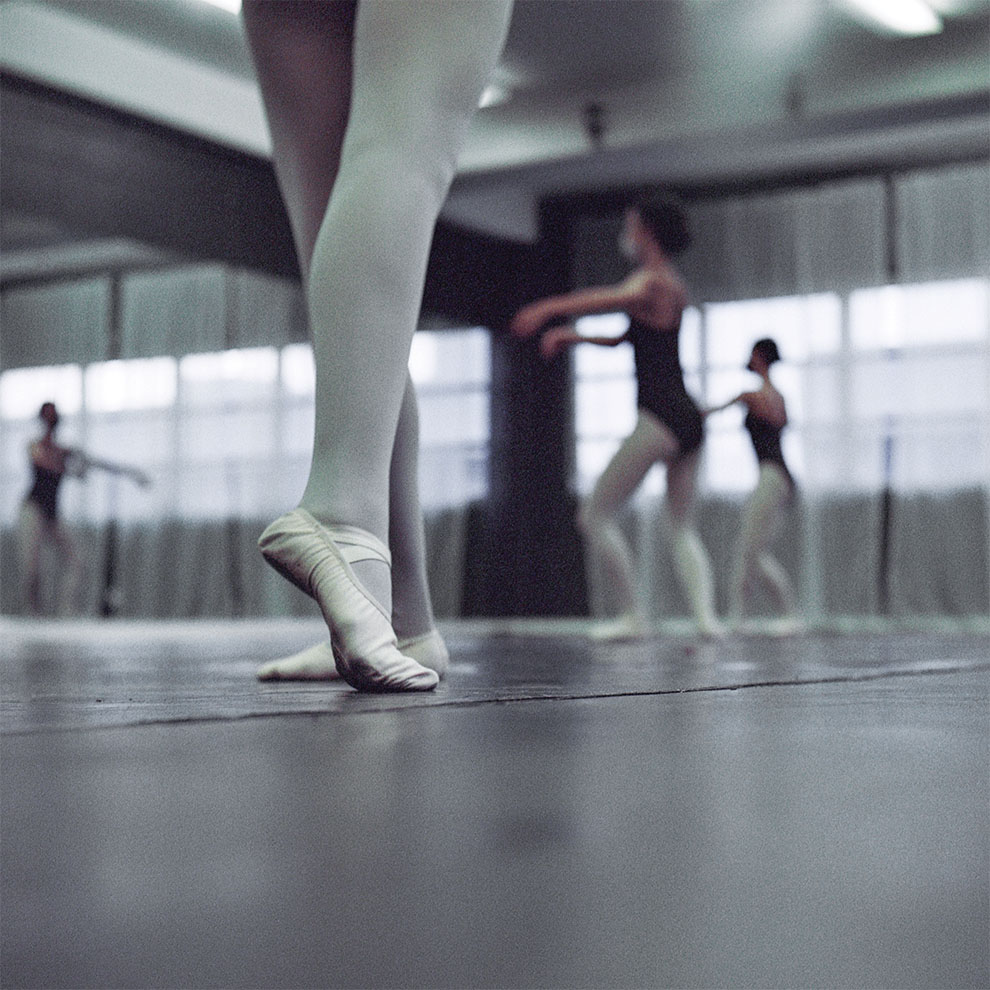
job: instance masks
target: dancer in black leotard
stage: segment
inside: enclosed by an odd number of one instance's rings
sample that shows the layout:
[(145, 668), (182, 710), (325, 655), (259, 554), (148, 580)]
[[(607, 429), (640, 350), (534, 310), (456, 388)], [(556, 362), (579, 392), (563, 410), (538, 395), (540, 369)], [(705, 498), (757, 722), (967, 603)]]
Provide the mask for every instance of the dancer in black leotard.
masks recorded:
[(762, 585), (772, 596), (783, 617), (778, 627), (786, 631), (796, 631), (798, 627), (796, 595), (784, 568), (770, 553), (769, 548), (781, 510), (793, 497), (795, 485), (784, 459), (781, 446), (781, 434), (788, 421), (784, 398), (771, 382), (770, 369), (780, 358), (778, 347), (773, 339), (763, 338), (754, 344), (747, 368), (762, 378), (760, 390), (742, 393), (722, 405), (706, 411), (706, 416), (740, 402), (748, 410), (743, 424), (750, 436), (759, 467), (758, 483), (744, 506), (741, 530), (736, 549), (732, 581), (730, 619), (736, 628), (744, 619), (748, 599), (757, 585)]
[(648, 324), (632, 319), (625, 337), (633, 346), (637, 380), (637, 407), (652, 412), (677, 438), (682, 454), (690, 453), (700, 448), (703, 438), (702, 418), (697, 406), (685, 389), (679, 354), (679, 338), (677, 333), (659, 333)]
[(699, 631), (706, 636), (722, 634), (715, 612), (710, 563), (692, 521), (700, 449), (703, 431), (701, 413), (685, 389), (678, 348), (681, 319), (687, 300), (687, 289), (671, 260), (690, 244), (685, 217), (676, 205), (662, 201), (644, 201), (627, 211), (621, 242), (624, 253), (639, 265), (630, 276), (617, 285), (579, 290), (537, 301), (521, 309), (511, 325), (515, 335), (526, 337), (537, 333), (548, 324), (591, 313), (625, 311), (631, 320), (628, 332), (619, 338), (583, 337), (570, 326), (554, 326), (543, 334), (540, 345), (543, 356), (550, 359), (564, 348), (582, 342), (614, 347), (626, 340), (633, 345), (638, 386), (638, 415), (635, 429), (618, 450), (581, 509), (578, 523), (591, 549), (603, 565), (621, 606), (618, 618), (602, 627), (598, 635), (610, 638), (634, 638), (648, 633), (648, 621), (638, 598), (631, 554), (616, 517), (651, 467), (659, 461), (667, 468), (667, 504), (673, 527), (673, 542), (677, 571), (689, 599)]
[(82, 575), (82, 562), (71, 535), (58, 517), (58, 498), (61, 481), (67, 476), (82, 477), (90, 467), (127, 476), (143, 485), (149, 484), (145, 473), (132, 468), (90, 457), (78, 450), (63, 446), (54, 439), (60, 416), (53, 402), (45, 402), (38, 415), (44, 425), (44, 435), (29, 445), (28, 451), (33, 473), (33, 483), (22, 504), (20, 526), (26, 605), (33, 614), (41, 613), (41, 554), (46, 541), (54, 546), (61, 558), (59, 612), (65, 614), (73, 612)]

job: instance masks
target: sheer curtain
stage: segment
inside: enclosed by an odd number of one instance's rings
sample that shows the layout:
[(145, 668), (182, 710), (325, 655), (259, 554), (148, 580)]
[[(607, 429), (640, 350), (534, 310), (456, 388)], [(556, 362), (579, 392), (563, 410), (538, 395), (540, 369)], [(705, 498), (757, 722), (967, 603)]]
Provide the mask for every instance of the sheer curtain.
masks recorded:
[[(9, 615), (23, 609), (16, 532), (19, 505), (31, 481), (25, 448), (38, 433), (37, 413), (42, 401), (54, 400), (62, 413), (58, 439), (99, 458), (138, 467), (153, 479), (146, 489), (126, 478), (93, 470), (83, 479), (64, 480), (60, 508), (82, 551), (87, 571), (79, 612), (175, 618), (275, 614), (318, 614), (311, 602), (262, 564), (254, 543), (269, 520), (299, 500), (310, 461), (315, 376), (299, 288), (291, 283), (217, 265), (190, 265), (3, 293), (5, 337), (16, 345), (5, 350), (0, 385), (0, 461), (3, 465), (0, 606)], [(423, 493), (438, 614), (456, 614), (460, 603), (468, 503), (484, 497), (487, 485), (489, 334), (482, 328), (420, 332), (414, 343), (410, 368), (420, 391)]]
[[(987, 616), (990, 608), (990, 166), (983, 162), (695, 203), (690, 210), (697, 241), (683, 263), (693, 294), (681, 346), (689, 388), (703, 403), (723, 402), (752, 379), (741, 369), (754, 339), (774, 335), (785, 357), (776, 375), (792, 412), (784, 449), (800, 485), (801, 497), (779, 536), (778, 555), (798, 583), (804, 610), (822, 620), (852, 614)], [(0, 607), (7, 614), (21, 610), (16, 514), (29, 480), (25, 454), (42, 400), (54, 399), (62, 412), (61, 438), (100, 457), (141, 465), (154, 479), (149, 489), (99, 474), (64, 485), (64, 514), (76, 530), (89, 567), (83, 611), (167, 617), (312, 613), (312, 604), (258, 562), (253, 540), (270, 518), (299, 496), (308, 466), (312, 379), (302, 299), (293, 284), (218, 265), (185, 266), (5, 289), (0, 297)], [(422, 397), (423, 449), (421, 461), (433, 587), (439, 615), (456, 615), (460, 607), (469, 503), (484, 499), (487, 482), (489, 343), (486, 330), (418, 333), (411, 365)], [(577, 356), (575, 488), (586, 490), (632, 422), (631, 358), (621, 348)], [(711, 422), (702, 473), (700, 529), (714, 559), (723, 608), (741, 502), (755, 479), (755, 465), (737, 412)], [(686, 615), (663, 534), (661, 472), (654, 473), (625, 521), (639, 554), (643, 591), (657, 617)], [(615, 278), (624, 268), (613, 245), (621, 217), (576, 223), (575, 283)], [(591, 574), (597, 608), (605, 609), (608, 596)]]

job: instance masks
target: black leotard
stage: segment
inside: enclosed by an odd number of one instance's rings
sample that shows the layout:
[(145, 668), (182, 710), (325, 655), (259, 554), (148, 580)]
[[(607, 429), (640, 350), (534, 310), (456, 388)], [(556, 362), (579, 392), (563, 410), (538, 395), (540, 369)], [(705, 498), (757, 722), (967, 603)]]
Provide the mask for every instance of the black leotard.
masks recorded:
[(778, 427), (768, 421), (757, 416), (750, 410), (744, 420), (744, 425), (750, 435), (757, 458), (759, 463), (767, 462), (775, 464), (781, 468), (792, 488), (795, 484), (783, 458), (781, 443), (782, 427)]
[(626, 338), (633, 344), (638, 390), (638, 406), (652, 412), (677, 437), (682, 455), (700, 448), (703, 437), (703, 421), (698, 407), (685, 388), (678, 347), (679, 333), (675, 331), (661, 331), (636, 321), (631, 321)]
[(57, 516), (58, 489), (65, 472), (56, 472), (34, 464), (34, 482), (25, 499), (34, 502), (46, 518), (54, 522)]

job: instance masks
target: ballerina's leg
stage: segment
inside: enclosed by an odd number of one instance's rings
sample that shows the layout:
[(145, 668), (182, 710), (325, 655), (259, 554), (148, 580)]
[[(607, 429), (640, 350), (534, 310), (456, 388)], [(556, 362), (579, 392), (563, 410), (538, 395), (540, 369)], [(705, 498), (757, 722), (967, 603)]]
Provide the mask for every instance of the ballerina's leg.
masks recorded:
[(411, 659), (404, 665), (390, 633), (391, 593), (388, 553), (389, 465), (404, 393), (409, 346), (417, 318), (433, 226), (450, 183), (461, 144), (481, 91), (501, 47), (511, 5), (501, 0), (436, 0), (414, 4), (367, 2), (359, 3), (354, 27), (352, 97), (339, 166), (312, 256), (306, 290), (317, 371), (316, 422), (313, 462), (300, 509), (276, 522), (261, 538), (269, 562), (319, 601), (329, 625), (339, 671), (354, 686), (370, 689), (400, 689), (433, 686), (437, 678)]

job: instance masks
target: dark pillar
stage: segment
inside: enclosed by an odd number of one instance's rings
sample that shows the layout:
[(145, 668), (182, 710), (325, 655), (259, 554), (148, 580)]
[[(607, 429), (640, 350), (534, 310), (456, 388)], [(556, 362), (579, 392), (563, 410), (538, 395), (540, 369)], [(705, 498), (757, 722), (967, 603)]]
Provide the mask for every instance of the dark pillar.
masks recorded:
[[(467, 577), (466, 612), (493, 616), (578, 615), (587, 614), (587, 598), (581, 542), (575, 526), (576, 501), (570, 490), (574, 447), (571, 363), (566, 358), (547, 363), (539, 355), (535, 340), (516, 341), (503, 326), (493, 333), (489, 504), (481, 519), (477, 519)], [(512, 308), (536, 297), (565, 289), (569, 272), (569, 246), (565, 230), (545, 221), (543, 236), (532, 267), (518, 282), (518, 298)]]

